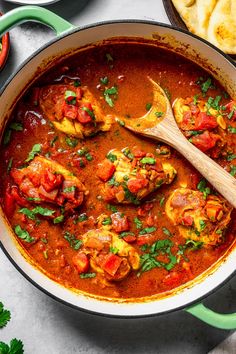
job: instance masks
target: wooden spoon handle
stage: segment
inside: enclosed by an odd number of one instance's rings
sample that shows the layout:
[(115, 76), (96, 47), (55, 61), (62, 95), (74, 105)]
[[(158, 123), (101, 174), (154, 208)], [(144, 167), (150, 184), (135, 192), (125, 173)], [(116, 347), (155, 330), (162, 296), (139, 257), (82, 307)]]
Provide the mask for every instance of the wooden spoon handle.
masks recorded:
[(174, 136), (173, 135), (169, 144), (171, 145), (183, 155), (214, 187), (227, 200), (236, 208), (236, 179), (227, 172), (214, 161), (205, 154), (198, 149), (193, 145), (181, 134), (178, 134)]

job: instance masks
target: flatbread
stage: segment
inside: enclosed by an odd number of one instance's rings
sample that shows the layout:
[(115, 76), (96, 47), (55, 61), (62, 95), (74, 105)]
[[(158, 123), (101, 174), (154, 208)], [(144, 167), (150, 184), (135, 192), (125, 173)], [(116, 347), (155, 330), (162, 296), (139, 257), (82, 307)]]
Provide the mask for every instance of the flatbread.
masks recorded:
[(171, 0), (189, 30), (193, 33), (207, 40), (228, 54), (236, 54), (236, 0)]

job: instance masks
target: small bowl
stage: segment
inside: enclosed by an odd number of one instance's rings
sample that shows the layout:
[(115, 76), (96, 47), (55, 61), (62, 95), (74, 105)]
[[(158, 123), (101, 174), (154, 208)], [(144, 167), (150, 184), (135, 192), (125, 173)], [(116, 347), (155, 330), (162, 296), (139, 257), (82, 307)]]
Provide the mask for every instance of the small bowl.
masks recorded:
[[(8, 56), (10, 45), (10, 38), (9, 33), (5, 33), (0, 39), (1, 43), (0, 58), (0, 70), (2, 70), (6, 62)], [(0, 12), (0, 16), (2, 16), (4, 14)]]

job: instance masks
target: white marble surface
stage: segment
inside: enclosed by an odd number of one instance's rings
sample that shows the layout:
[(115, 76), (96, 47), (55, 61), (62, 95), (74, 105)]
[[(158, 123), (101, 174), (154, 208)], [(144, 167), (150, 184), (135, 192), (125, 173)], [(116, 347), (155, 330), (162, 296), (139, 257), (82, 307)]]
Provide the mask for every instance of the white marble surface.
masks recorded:
[[(7, 341), (14, 337), (22, 339), (25, 345), (25, 354), (60, 354), (83, 353), (125, 353), (194, 354), (207, 353), (226, 338), (229, 338), (218, 349), (211, 352), (215, 354), (236, 354), (236, 342), (235, 337), (228, 337), (232, 332), (219, 330), (208, 326), (183, 311), (177, 312), (159, 317), (131, 320), (109, 319), (91, 315), (68, 308), (56, 302), (35, 288), (23, 278), (0, 250), (0, 299), (12, 312), (12, 320), (6, 328), (0, 331), (0, 340)], [(83, 25), (103, 20), (125, 18), (153, 19), (162, 22), (169, 23), (161, 0), (69, 0), (60, 0), (62, 1), (47, 7), (76, 25)], [(8, 62), (4, 70), (0, 74), (0, 87), (18, 65), (38, 48), (54, 36), (52, 31), (38, 24), (28, 23), (11, 30), (11, 50)], [(204, 302), (210, 307), (220, 312), (232, 312), (236, 310), (236, 278), (234, 278), (223, 287), (210, 296)], [(0, 0), (0, 9), (6, 12), (15, 7), (10, 4)]]

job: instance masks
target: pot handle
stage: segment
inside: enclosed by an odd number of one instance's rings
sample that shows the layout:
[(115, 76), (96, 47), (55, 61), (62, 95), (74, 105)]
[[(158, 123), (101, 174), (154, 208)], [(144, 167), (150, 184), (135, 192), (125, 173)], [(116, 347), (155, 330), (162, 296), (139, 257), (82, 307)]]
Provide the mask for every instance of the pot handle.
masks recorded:
[(55, 31), (57, 36), (58, 36), (67, 31), (71, 30), (75, 28), (73, 25), (54, 13), (44, 8), (37, 6), (23, 6), (18, 8), (14, 9), (3, 15), (0, 19), (0, 37), (5, 33), (9, 31), (9, 30), (17, 25), (25, 22), (32, 21), (43, 23), (51, 28)]
[(236, 329), (236, 313), (230, 314), (221, 314), (213, 311), (208, 308), (202, 303), (198, 303), (198, 304), (193, 305), (185, 309), (186, 311), (204, 322), (214, 327), (221, 329), (229, 330)]

